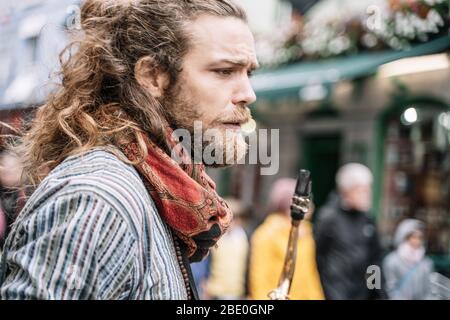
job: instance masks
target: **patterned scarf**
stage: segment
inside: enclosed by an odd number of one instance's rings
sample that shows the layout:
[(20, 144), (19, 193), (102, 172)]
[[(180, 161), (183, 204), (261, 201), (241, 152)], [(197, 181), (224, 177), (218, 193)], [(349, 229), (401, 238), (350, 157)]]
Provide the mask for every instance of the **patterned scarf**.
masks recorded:
[[(225, 201), (215, 191), (215, 184), (206, 173), (204, 165), (193, 163), (186, 151), (172, 136), (172, 130), (167, 130), (166, 137), (169, 146), (174, 149), (179, 159), (184, 160), (179, 164), (169, 156), (143, 133), (140, 134), (146, 143), (148, 154), (144, 161), (135, 166), (145, 180), (146, 187), (155, 203), (159, 213), (163, 219), (173, 230), (176, 235), (186, 244), (188, 256), (190, 257), (197, 251), (197, 245), (193, 238), (199, 234), (210, 230), (215, 223), (220, 227), (220, 234), (215, 241), (226, 231), (232, 221), (232, 213)], [(122, 150), (129, 160), (134, 161), (139, 157), (138, 143), (134, 142), (122, 147)]]

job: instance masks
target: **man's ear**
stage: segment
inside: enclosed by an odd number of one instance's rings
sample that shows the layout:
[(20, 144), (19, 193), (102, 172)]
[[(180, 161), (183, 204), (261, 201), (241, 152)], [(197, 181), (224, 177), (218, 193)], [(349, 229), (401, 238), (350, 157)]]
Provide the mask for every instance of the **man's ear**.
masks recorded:
[(153, 58), (149, 57), (144, 57), (139, 59), (135, 65), (135, 69), (134, 69), (136, 81), (150, 93), (153, 97), (158, 98), (164, 94), (164, 90), (168, 87), (169, 83), (169, 77), (167, 73), (162, 71)]

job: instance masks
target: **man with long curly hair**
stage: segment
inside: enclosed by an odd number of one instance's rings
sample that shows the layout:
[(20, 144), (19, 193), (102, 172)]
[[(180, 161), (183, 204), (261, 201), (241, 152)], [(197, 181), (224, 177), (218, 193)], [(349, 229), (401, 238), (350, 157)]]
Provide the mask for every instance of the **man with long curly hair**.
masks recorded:
[[(247, 25), (244, 11), (230, 0), (85, 0), (81, 8), (81, 37), (65, 49), (61, 56), (61, 86), (38, 111), (33, 123), (17, 150), (24, 160), (25, 177), (36, 189), (16, 219), (5, 244), (0, 275), (0, 299), (194, 299), (196, 295), (189, 267), (189, 262), (201, 260), (229, 226), (233, 215), (226, 203), (216, 194), (214, 182), (205, 174), (205, 162), (194, 158), (192, 150), (212, 150), (228, 160), (208, 164), (216, 167), (237, 163), (247, 148), (239, 127), (251, 119), (248, 107), (256, 99), (249, 80), (250, 73), (257, 67), (253, 37)], [(201, 142), (194, 137), (190, 142), (177, 138), (176, 130), (182, 129), (194, 136), (196, 122), (201, 124)], [(210, 129), (227, 134), (225, 139), (207, 138), (205, 132)]]

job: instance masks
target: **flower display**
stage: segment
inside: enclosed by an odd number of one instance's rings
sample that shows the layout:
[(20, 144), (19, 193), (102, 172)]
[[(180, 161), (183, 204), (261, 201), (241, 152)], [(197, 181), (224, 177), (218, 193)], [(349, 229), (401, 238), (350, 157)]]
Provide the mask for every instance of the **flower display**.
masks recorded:
[(450, 16), (449, 0), (359, 0), (358, 2), (349, 0), (324, 0), (315, 5), (305, 16), (294, 17), (287, 27), (277, 32), (277, 36), (267, 36), (258, 39), (257, 49), (261, 63), (266, 66), (271, 67), (302, 60), (311, 60), (385, 49), (404, 50), (415, 44), (428, 41), (435, 37), (448, 33)]

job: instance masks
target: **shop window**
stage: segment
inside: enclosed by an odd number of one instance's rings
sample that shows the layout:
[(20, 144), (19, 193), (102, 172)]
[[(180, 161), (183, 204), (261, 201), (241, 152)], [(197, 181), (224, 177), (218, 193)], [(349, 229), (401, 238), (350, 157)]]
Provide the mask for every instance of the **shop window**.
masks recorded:
[(384, 125), (385, 135), (383, 167), (382, 204), (380, 225), (385, 236), (390, 244), (396, 227), (400, 221), (406, 218), (416, 218), (425, 222), (427, 226), (426, 240), (429, 254), (444, 255), (449, 253), (450, 182), (450, 112), (444, 108), (429, 104), (423, 103), (419, 105), (409, 105), (389, 114), (385, 119)]

